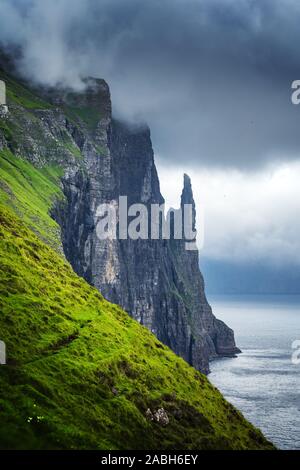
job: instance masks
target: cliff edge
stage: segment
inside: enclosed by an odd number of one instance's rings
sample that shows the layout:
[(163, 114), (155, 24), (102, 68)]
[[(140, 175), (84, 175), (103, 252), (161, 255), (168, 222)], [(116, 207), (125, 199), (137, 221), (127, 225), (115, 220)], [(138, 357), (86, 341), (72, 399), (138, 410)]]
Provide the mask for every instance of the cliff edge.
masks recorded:
[[(102, 204), (117, 205), (120, 196), (126, 196), (128, 206), (142, 203), (151, 213), (151, 205), (165, 203), (161, 194), (149, 129), (144, 126), (134, 127), (113, 119), (109, 89), (103, 80), (88, 79), (85, 93), (66, 92), (52, 96), (52, 102), (64, 109), (66, 114), (72, 117), (73, 124), (69, 123), (69, 130), (83, 157), (81, 166), (69, 166), (63, 178), (64, 193), (67, 202), (56, 207), (54, 214), (61, 227), (64, 252), (76, 272), (99, 290), (109, 300), (120, 305), (134, 318), (144, 325), (175, 352), (200, 371), (207, 373), (209, 369), (209, 360), (218, 356), (231, 356), (239, 352), (235, 344), (233, 331), (222, 322), (215, 318), (205, 296), (203, 278), (199, 269), (199, 256), (197, 250), (186, 250), (184, 238), (180, 240), (146, 239), (125, 239), (101, 240), (97, 235), (97, 208)], [(193, 228), (195, 224), (196, 213), (190, 178), (185, 174), (180, 207), (182, 211), (185, 204), (192, 204)], [(85, 119), (87, 109), (94, 118), (94, 123)]]

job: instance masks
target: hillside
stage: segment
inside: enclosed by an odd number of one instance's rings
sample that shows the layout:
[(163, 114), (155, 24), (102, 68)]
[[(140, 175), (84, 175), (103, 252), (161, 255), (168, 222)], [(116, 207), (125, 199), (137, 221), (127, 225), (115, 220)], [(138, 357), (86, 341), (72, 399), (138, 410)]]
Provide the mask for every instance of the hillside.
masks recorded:
[[(260, 432), (256, 430), (228, 403), (203, 375), (196, 371), (159, 342), (150, 332), (132, 319), (118, 307), (105, 301), (97, 291), (73, 273), (69, 265), (48, 246), (44, 244), (11, 212), (1, 206), (1, 311), (0, 324), (1, 338), (7, 343), (8, 365), (0, 367), (1, 395), (0, 448), (92, 448), (96, 449), (159, 448), (209, 449), (216, 448), (270, 448)], [(148, 407), (154, 412), (162, 407), (167, 412), (170, 422), (165, 426), (149, 420), (146, 415)]]
[[(62, 88), (30, 88), (0, 70), (0, 76), (6, 83), (9, 112), (0, 123), (0, 149), (30, 164), (36, 180), (34, 184), (39, 190), (37, 198), (28, 200), (22, 195), (22, 214), (29, 218), (33, 229), (56, 249), (62, 251), (75, 272), (100, 291), (106, 299), (119, 305), (134, 318), (145, 326), (176, 353), (201, 372), (209, 373), (209, 360), (219, 356), (233, 356), (240, 351), (236, 346), (233, 331), (221, 321), (214, 316), (205, 294), (203, 277), (199, 268), (199, 255), (197, 250), (186, 251), (184, 239), (162, 239), (162, 234), (155, 239), (149, 235), (144, 239), (133, 240), (129, 238), (99, 239), (96, 228), (98, 222), (97, 209), (102, 203), (116, 205), (120, 196), (127, 196), (128, 207), (141, 203), (150, 212), (153, 204), (160, 205), (164, 203), (154, 159), (150, 130), (144, 125), (130, 126), (113, 118), (110, 92), (105, 80), (90, 78), (84, 79), (84, 89), (76, 91)], [(192, 217), (195, 226), (196, 210), (190, 178), (186, 174), (180, 205), (181, 211), (186, 203), (194, 207)], [(10, 177), (12, 156), (4, 165), (5, 181)], [(41, 211), (41, 204), (48, 204), (48, 212), (45, 217)], [(46, 184), (44, 193), (44, 179), (51, 176), (51, 184)], [(15, 161), (12, 167), (20, 169), (20, 163)]]
[(46, 121), (55, 110), (20, 84), (5, 75), (8, 85), (8, 101), (11, 117), (0, 121), (0, 272), (1, 280), (0, 303), (0, 339), (7, 344), (7, 365), (0, 367), (0, 448), (5, 449), (269, 449), (273, 446), (230, 405), (202, 374), (191, 367), (119, 307), (104, 300), (100, 293), (75, 273), (63, 255), (60, 239), (60, 227), (51, 216), (54, 205), (62, 204), (65, 198), (60, 178), (68, 165), (75, 164), (80, 167), (81, 154), (68, 133), (62, 136), (57, 127), (50, 133), (45, 132)]

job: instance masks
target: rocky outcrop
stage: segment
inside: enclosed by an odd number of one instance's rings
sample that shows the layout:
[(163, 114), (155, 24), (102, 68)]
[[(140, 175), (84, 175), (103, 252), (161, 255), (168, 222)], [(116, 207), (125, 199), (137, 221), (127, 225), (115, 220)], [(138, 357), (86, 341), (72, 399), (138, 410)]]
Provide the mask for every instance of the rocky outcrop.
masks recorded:
[[(110, 94), (107, 84), (102, 80), (86, 79), (86, 91), (75, 93), (70, 90), (39, 90), (41, 98), (26, 109), (18, 102), (10, 102), (9, 124), (14, 130), (14, 134), (9, 134), (5, 127), (0, 135), (0, 147), (10, 147), (15, 154), (27, 159), (36, 166), (54, 165), (63, 169), (62, 185), (66, 201), (58, 201), (53, 209), (53, 217), (60, 223), (64, 253), (77, 273), (102, 292), (107, 299), (120, 305), (133, 317), (153, 332), (163, 342), (196, 368), (206, 373), (209, 371), (209, 360), (219, 355), (233, 355), (239, 351), (235, 345), (233, 331), (214, 317), (205, 296), (203, 279), (199, 270), (198, 251), (186, 249), (186, 240), (168, 239), (109, 239), (99, 239), (96, 228), (98, 223), (97, 208), (104, 203), (116, 206), (120, 196), (128, 196), (128, 206), (141, 202), (150, 210), (151, 204), (163, 204), (154, 158), (149, 129), (145, 126), (129, 126), (112, 118)], [(185, 175), (181, 203), (181, 210), (186, 203), (192, 205), (192, 228), (195, 228), (196, 211), (189, 177)], [(44, 106), (49, 100), (53, 105)]]
[[(219, 355), (233, 355), (239, 351), (235, 345), (233, 331), (214, 317), (205, 296), (203, 279), (199, 270), (198, 251), (186, 249), (185, 240), (118, 239), (114, 240), (101, 240), (97, 237), (96, 228), (97, 221), (96, 212), (98, 205), (104, 203), (117, 205), (119, 196), (128, 196), (128, 206), (142, 202), (150, 210), (151, 204), (162, 204), (164, 200), (160, 192), (159, 182), (155, 165), (149, 129), (145, 127), (133, 128), (112, 119), (109, 92), (102, 82), (96, 81), (82, 98), (83, 104), (77, 96), (77, 106), (101, 110), (101, 118), (94, 129), (71, 133), (84, 156), (84, 170), (71, 168), (66, 173), (63, 181), (67, 204), (56, 209), (56, 217), (62, 228), (64, 250), (75, 271), (100, 290), (107, 299), (121, 305), (127, 312), (153, 332), (162, 341), (196, 368), (207, 373), (210, 359)], [(190, 203), (193, 208), (193, 229), (196, 214), (190, 179), (185, 175), (180, 207)]]

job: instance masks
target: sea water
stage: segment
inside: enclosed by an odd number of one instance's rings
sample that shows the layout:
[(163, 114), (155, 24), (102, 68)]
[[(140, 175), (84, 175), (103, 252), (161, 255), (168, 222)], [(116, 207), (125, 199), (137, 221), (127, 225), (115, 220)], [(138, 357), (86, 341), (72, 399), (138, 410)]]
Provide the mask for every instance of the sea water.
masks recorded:
[(294, 360), (297, 352), (292, 346), (295, 340), (300, 340), (300, 296), (263, 296), (215, 296), (208, 299), (213, 309), (215, 315), (235, 331), (236, 344), (243, 352), (236, 358), (227, 358), (214, 360), (210, 365), (211, 373), (208, 378), (222, 392), (226, 399), (241, 411), (247, 419), (262, 430), (266, 437), (280, 449), (300, 449), (300, 365)]

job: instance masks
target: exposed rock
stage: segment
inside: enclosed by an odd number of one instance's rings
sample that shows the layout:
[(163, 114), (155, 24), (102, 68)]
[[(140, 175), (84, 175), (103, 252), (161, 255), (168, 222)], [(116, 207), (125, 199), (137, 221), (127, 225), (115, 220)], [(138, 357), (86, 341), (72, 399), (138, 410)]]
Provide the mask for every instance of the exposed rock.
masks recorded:
[(169, 423), (169, 418), (167, 412), (163, 409), (165, 408), (159, 408), (154, 414), (154, 421), (162, 426), (167, 426)]
[[(87, 79), (85, 92), (79, 93), (59, 90), (43, 90), (43, 95), (55, 105), (51, 108), (26, 111), (16, 104), (10, 103), (9, 121), (20, 133), (8, 141), (0, 132), (0, 147), (10, 146), (16, 155), (22, 155), (38, 167), (51, 163), (65, 168), (62, 183), (66, 201), (59, 201), (53, 210), (53, 215), (61, 226), (64, 252), (76, 272), (101, 291), (107, 299), (120, 305), (133, 317), (153, 332), (159, 339), (196, 368), (205, 373), (209, 372), (209, 360), (219, 355), (233, 355), (239, 351), (235, 345), (233, 331), (214, 317), (205, 296), (203, 279), (199, 269), (198, 251), (186, 250), (186, 240), (133, 240), (129, 239), (101, 240), (97, 237), (96, 228), (97, 221), (96, 212), (99, 204), (106, 203), (116, 206), (119, 196), (128, 196), (128, 204), (143, 203), (150, 209), (151, 204), (161, 204), (165, 201), (161, 195), (149, 130), (146, 126), (131, 127), (112, 119), (110, 94), (107, 84), (102, 80)], [(181, 203), (181, 209), (186, 204), (192, 204), (193, 224), (194, 229), (196, 213), (190, 178), (185, 174)]]
[[(68, 171), (63, 181), (68, 204), (56, 213), (62, 227), (63, 240), (65, 253), (76, 271), (99, 289), (108, 300), (119, 304), (141, 323), (155, 333), (157, 337), (196, 368), (206, 373), (209, 371), (209, 360), (218, 355), (233, 355), (239, 351), (235, 345), (233, 332), (225, 324), (214, 317), (205, 296), (203, 279), (198, 267), (198, 251), (186, 251), (185, 240), (99, 240), (95, 229), (96, 223), (95, 212), (98, 205), (104, 202), (116, 204), (120, 196), (128, 196), (128, 205), (142, 202), (150, 209), (151, 204), (162, 204), (164, 200), (160, 192), (149, 129), (145, 127), (131, 128), (112, 119), (109, 93), (102, 84), (98, 90), (96, 84), (93, 88), (96, 97), (88, 93), (86, 100), (91, 99), (90, 106), (98, 106), (102, 116), (93, 134), (89, 133), (81, 144), (85, 165), (85, 171)], [(189, 177), (185, 175), (181, 203), (181, 208), (186, 204), (192, 204), (193, 212), (193, 228), (195, 228), (196, 211)], [(101, 141), (101, 153), (97, 147)]]
[(162, 426), (167, 426), (169, 423), (169, 418), (167, 412), (163, 409), (165, 408), (160, 408), (156, 411), (152, 412), (150, 408), (148, 408), (146, 412), (146, 418), (151, 421), (156, 423)]
[(146, 412), (146, 418), (151, 421), (155, 420), (154, 419), (154, 417), (152, 412), (149, 407)]
[(8, 107), (5, 105), (1, 105), (0, 103), (0, 118), (3, 119), (7, 117), (8, 111)]
[(4, 139), (4, 135), (0, 133), (0, 150), (2, 150), (6, 148), (7, 147), (7, 143), (5, 137)]

